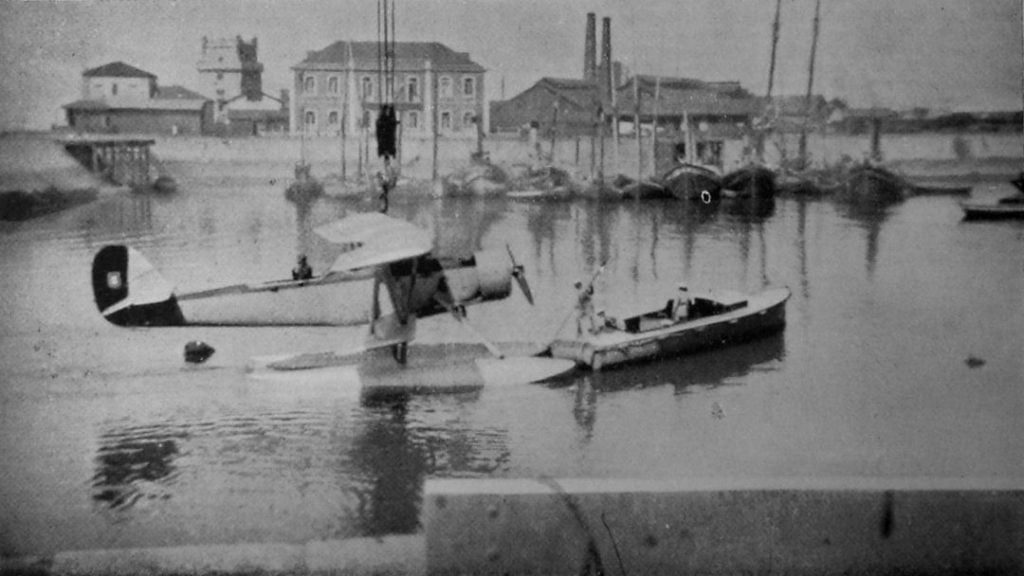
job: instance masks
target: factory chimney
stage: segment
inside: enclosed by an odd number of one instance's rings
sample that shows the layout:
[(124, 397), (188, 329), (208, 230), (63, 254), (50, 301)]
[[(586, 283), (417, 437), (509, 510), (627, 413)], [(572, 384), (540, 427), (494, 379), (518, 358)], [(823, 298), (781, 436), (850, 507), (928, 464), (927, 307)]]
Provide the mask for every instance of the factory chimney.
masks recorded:
[(597, 74), (596, 49), (596, 18), (595, 13), (591, 12), (587, 14), (585, 37), (585, 48), (583, 74), (583, 79), (587, 81), (595, 81)]

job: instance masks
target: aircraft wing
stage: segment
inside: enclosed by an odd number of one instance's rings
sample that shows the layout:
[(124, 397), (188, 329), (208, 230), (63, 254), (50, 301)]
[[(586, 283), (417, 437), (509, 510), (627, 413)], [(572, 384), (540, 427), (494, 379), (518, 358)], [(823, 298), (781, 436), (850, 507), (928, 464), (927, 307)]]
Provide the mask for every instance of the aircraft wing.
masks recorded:
[(430, 252), (433, 244), (430, 234), (425, 230), (406, 221), (393, 218), (380, 213), (359, 213), (319, 227), (313, 231), (328, 241), (350, 248), (337, 258), (331, 267), (331, 271), (349, 271), (418, 257)]

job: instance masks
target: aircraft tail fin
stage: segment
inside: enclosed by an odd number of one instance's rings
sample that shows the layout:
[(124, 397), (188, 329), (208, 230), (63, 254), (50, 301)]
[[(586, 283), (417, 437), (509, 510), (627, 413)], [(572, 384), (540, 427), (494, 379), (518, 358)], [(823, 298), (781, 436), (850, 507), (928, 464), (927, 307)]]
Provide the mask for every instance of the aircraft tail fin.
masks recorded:
[(122, 245), (109, 245), (101, 249), (94, 257), (92, 269), (92, 282), (94, 297), (100, 313), (111, 323), (121, 326), (168, 326), (185, 324), (184, 319), (171, 287), (142, 254), (132, 248)]

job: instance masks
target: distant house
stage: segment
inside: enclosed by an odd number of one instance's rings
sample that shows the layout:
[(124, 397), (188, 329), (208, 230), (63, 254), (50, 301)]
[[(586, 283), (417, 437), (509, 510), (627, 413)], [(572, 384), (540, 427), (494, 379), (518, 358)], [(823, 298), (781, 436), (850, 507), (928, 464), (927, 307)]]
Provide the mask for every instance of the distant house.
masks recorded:
[(887, 108), (875, 107), (873, 108), (851, 108), (834, 113), (830, 118), (830, 124), (840, 132), (855, 134), (863, 134), (875, 129), (884, 130), (887, 124), (894, 122), (899, 118), (898, 112)]
[(179, 86), (158, 87), (157, 76), (119, 61), (87, 70), (82, 75), (81, 99), (63, 106), (69, 126), (76, 131), (91, 132), (148, 134), (201, 134), (206, 132), (212, 120), (212, 102), (200, 95)]
[(818, 94), (811, 96), (809, 101), (806, 95), (782, 95), (772, 97), (766, 106), (766, 113), (774, 130), (784, 132), (797, 132), (803, 129), (814, 129), (822, 127), (828, 123), (834, 111), (824, 96)]
[[(439, 133), (452, 135), (460, 134), (475, 135), (478, 121), (486, 122), (485, 69), (471, 59), (467, 53), (455, 51), (438, 42), (397, 42), (395, 48), (394, 103), (399, 114), (403, 135), (424, 135), (432, 133), (435, 107)], [(291, 129), (315, 135), (334, 135), (339, 133), (343, 121), (349, 134), (356, 134), (360, 125), (372, 126), (382, 97), (379, 72), (378, 45), (374, 42), (338, 41), (319, 51), (309, 52), (303, 61), (293, 66), (294, 87), (290, 113)]]
[(555, 124), (560, 135), (593, 134), (601, 105), (597, 82), (584, 80), (544, 77), (532, 86), (511, 99), (491, 103), (489, 132), (521, 132), (535, 125), (542, 134), (549, 134)]

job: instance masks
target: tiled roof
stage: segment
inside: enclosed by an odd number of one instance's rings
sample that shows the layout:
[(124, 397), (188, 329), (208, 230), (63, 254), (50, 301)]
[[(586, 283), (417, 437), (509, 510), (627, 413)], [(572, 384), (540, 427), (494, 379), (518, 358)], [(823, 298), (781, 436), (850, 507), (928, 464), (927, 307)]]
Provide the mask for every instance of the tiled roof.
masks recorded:
[(534, 86), (542, 86), (552, 91), (576, 105), (585, 109), (595, 108), (600, 101), (598, 84), (588, 80), (544, 77)]
[(287, 110), (237, 110), (229, 109), (227, 113), (229, 120), (236, 120), (241, 121), (246, 120), (250, 121), (271, 120), (280, 120), (287, 121), (289, 114)]
[(132, 66), (120, 61), (117, 61), (84, 71), (83, 76), (88, 77), (128, 77), (157, 78), (155, 75)]
[(71, 103), (62, 105), (63, 108), (75, 110), (109, 110), (110, 106), (106, 102), (99, 100), (78, 100)]
[(64, 108), (74, 110), (106, 110), (110, 111), (125, 110), (156, 110), (179, 111), (200, 111), (207, 101), (203, 99), (131, 99), (107, 101), (91, 100), (79, 100), (62, 106)]
[[(396, 68), (410, 67), (421, 67), (428, 59), (434, 69), (470, 72), (485, 72), (484, 68), (470, 59), (468, 53), (454, 51), (443, 44), (436, 42), (397, 42), (395, 46)], [(377, 67), (378, 57), (378, 43), (368, 41), (338, 41), (319, 51), (309, 52), (305, 60), (293, 67), (299, 69), (314, 67), (318, 64), (347, 64), (350, 51), (357, 68)]]
[[(702, 115), (751, 115), (759, 113), (764, 105), (758, 97), (738, 98), (707, 89), (687, 90), (669, 90), (661, 89), (658, 101), (659, 113), (663, 115), (678, 115), (684, 113)], [(618, 108), (621, 113), (632, 113), (635, 106), (631, 91), (620, 91), (618, 97)], [(649, 95), (641, 96), (641, 114), (652, 114), (655, 107), (654, 99)]]
[(162, 86), (158, 87), (155, 99), (166, 100), (172, 99), (177, 100), (208, 100), (202, 95), (177, 85), (171, 86)]

